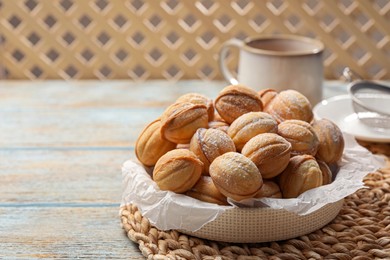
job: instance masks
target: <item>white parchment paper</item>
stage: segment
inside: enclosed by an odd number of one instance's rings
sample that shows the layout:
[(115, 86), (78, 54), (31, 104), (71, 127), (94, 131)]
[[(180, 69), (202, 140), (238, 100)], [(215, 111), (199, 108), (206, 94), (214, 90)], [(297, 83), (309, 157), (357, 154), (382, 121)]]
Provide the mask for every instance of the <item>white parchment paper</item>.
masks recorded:
[(129, 160), (124, 163), (122, 169), (123, 185), (122, 206), (129, 203), (137, 205), (142, 215), (148, 218), (151, 223), (161, 230), (178, 229), (182, 229), (190, 231), (196, 231), (208, 222), (212, 221), (227, 209), (233, 207), (245, 206), (256, 207), (270, 207), (276, 209), (284, 209), (300, 215), (308, 214), (317, 210), (327, 204), (338, 201), (364, 187), (363, 179), (365, 175), (374, 171), (384, 165), (384, 161), (382, 157), (374, 155), (366, 149), (357, 144), (354, 138), (348, 135), (344, 135), (345, 143), (345, 151), (336, 178), (331, 184), (322, 186), (305, 192), (297, 198), (291, 199), (276, 199), (272, 198), (252, 199), (240, 202), (239, 204), (231, 201), (232, 206), (221, 206), (200, 201), (187, 196), (168, 191), (163, 191), (159, 189), (145, 169), (137, 162)]

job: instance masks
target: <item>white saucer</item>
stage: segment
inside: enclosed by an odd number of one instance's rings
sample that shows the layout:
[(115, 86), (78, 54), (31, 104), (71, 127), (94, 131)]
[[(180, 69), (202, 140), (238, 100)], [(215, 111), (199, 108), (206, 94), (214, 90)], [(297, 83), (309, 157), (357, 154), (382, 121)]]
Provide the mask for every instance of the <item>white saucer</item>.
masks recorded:
[(362, 123), (354, 112), (352, 105), (352, 101), (349, 95), (340, 95), (324, 100), (313, 108), (314, 115), (316, 119), (326, 118), (332, 121), (339, 126), (342, 131), (346, 133), (350, 134), (361, 140), (376, 142), (390, 142), (390, 129), (378, 129), (372, 128)]

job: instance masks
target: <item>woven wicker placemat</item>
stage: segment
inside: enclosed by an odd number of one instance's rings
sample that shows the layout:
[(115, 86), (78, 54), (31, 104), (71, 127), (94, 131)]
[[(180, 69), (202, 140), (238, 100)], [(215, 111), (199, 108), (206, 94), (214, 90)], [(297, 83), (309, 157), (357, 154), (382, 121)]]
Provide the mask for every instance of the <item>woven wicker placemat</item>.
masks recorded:
[(296, 238), (282, 241), (251, 244), (237, 244), (212, 241), (186, 235), (174, 230), (170, 231), (161, 231), (150, 225), (148, 219), (142, 216), (135, 205), (128, 205), (120, 209), (120, 213), (122, 226), (130, 240), (138, 243), (140, 251), (147, 259), (290, 259), (351, 259), (355, 260), (372, 259), (390, 259), (390, 162), (389, 158), (390, 144), (377, 144), (361, 142), (359, 143), (375, 153), (385, 154), (387, 158), (386, 166), (379, 170), (368, 175), (365, 179), (365, 183), (368, 188), (361, 189), (346, 198), (343, 207), (335, 219), (319, 230)]

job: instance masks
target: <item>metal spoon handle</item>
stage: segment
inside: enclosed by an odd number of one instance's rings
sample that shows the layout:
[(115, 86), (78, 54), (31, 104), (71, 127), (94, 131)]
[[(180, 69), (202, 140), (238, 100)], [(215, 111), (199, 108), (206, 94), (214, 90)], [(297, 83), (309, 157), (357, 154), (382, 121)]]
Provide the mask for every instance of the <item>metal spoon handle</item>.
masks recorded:
[(357, 73), (349, 68), (350, 67), (345, 67), (342, 73), (343, 76), (347, 82), (352, 82), (356, 80), (361, 80), (364, 78), (362, 77)]

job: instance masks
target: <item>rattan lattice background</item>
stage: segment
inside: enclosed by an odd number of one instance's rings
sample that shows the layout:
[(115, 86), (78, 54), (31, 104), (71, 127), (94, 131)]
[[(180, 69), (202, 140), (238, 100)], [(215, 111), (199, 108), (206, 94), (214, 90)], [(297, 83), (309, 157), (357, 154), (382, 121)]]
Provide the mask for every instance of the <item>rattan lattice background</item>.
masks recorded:
[[(325, 79), (339, 79), (343, 67), (348, 66), (366, 79), (390, 79), (390, 2), (386, 0), (293, 0), (289, 1), (277, 0), (252, 1), (246, 0), (208, 0), (190, 1), (168, 0), (161, 1), (149, 0), (14, 0), (0, 0), (0, 78), (13, 79), (92, 79), (117, 79), (130, 78), (135, 80), (154, 79), (221, 79), (217, 63), (218, 52), (222, 42), (233, 37), (241, 39), (259, 34), (293, 33), (320, 39), (325, 43), (326, 49), (324, 57), (325, 71)], [(230, 55), (229, 64), (233, 68), (236, 63), (236, 55)]]

